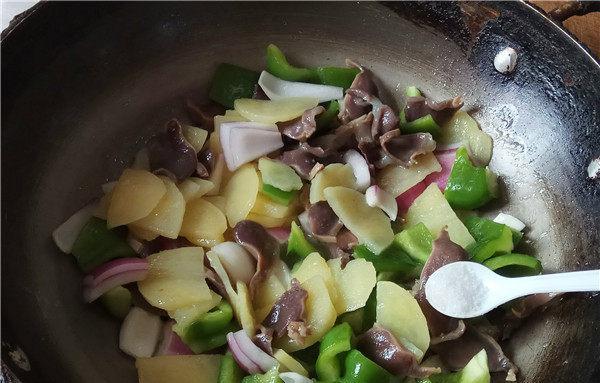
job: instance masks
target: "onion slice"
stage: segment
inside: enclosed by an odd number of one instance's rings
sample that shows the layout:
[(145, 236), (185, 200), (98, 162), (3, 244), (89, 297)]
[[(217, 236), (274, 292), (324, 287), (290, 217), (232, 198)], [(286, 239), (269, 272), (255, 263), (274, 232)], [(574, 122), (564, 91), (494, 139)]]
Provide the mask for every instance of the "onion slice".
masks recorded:
[(243, 354), (247, 356), (250, 360), (260, 368), (262, 372), (265, 372), (277, 365), (277, 361), (252, 342), (252, 341), (243, 329), (232, 334), (236, 342)]
[(315, 382), (313, 380), (306, 377), (295, 372), (283, 372), (279, 374), (279, 378), (285, 383), (311, 383)]
[(524, 223), (515, 217), (511, 215), (504, 213), (499, 213), (493, 221), (497, 223), (503, 224), (519, 232), (523, 230), (526, 226)]
[(226, 337), (228, 345), (233, 357), (236, 361), (239, 366), (247, 372), (251, 374), (256, 374), (261, 372), (260, 367), (255, 363), (247, 356), (244, 353), (238, 344), (234, 334), (230, 332)]
[(230, 122), (221, 124), (220, 131), (220, 141), (227, 166), (230, 171), (233, 171), (242, 165), (268, 154), (283, 147), (283, 141), (281, 135), (274, 124), (266, 124), (254, 122)]
[(181, 339), (172, 329), (173, 324), (174, 326), (174, 321), (167, 321), (163, 326), (162, 337), (157, 349), (155, 355), (193, 355), (192, 351)]
[(389, 217), (392, 221), (396, 220), (398, 212), (398, 206), (395, 199), (394, 199), (393, 195), (376, 185), (372, 185), (366, 190), (365, 195), (366, 201), (369, 206), (381, 208)]
[(86, 302), (92, 302), (111, 289), (118, 286), (142, 280), (148, 275), (148, 263), (146, 259), (134, 258), (120, 258), (108, 262), (96, 268), (89, 274), (85, 276), (83, 281), (84, 289), (84, 298)]
[(371, 177), (370, 173), (369, 166), (365, 158), (359, 153), (355, 150), (348, 150), (343, 157), (345, 162), (352, 167), (353, 173), (356, 180), (356, 186), (359, 191), (364, 192), (371, 184)]
[(404, 212), (408, 211), (409, 208), (417, 197), (421, 195), (426, 188), (428, 183), (421, 181), (406, 191), (396, 198), (397, 205), (400, 211)]
[(52, 236), (55, 243), (59, 249), (65, 253), (70, 254), (74, 244), (79, 234), (84, 226), (89, 220), (91, 218), (96, 207), (95, 204), (89, 204), (74, 214), (56, 229), (53, 231)]
[(434, 154), (438, 162), (441, 166), (441, 171), (432, 173), (425, 177), (424, 182), (426, 186), (432, 183), (436, 183), (442, 192), (445, 190), (447, 183), (449, 177), (456, 157), (456, 149), (449, 149), (451, 150), (437, 151)]
[(279, 78), (263, 70), (259, 78), (258, 83), (268, 97), (272, 100), (295, 97), (317, 97), (319, 103), (339, 99), (343, 97), (343, 88), (334, 86), (288, 81)]
[(119, 348), (125, 353), (136, 358), (151, 357), (157, 345), (161, 329), (161, 318), (138, 307), (133, 306), (122, 323), (119, 335)]
[(213, 247), (212, 251), (217, 254), (234, 287), (239, 281), (248, 285), (256, 270), (256, 263), (252, 255), (248, 253), (244, 247), (234, 242), (226, 241), (228, 242), (223, 242)]

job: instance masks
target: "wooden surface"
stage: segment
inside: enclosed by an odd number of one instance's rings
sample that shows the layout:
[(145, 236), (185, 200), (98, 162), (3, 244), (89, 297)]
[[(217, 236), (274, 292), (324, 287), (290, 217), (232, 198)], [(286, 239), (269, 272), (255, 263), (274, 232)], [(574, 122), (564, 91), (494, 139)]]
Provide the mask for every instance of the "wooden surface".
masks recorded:
[[(600, 57), (600, 12), (595, 12), (582, 16), (574, 16), (566, 20), (563, 24), (566, 28), (578, 38), (581, 42), (585, 44), (595, 53), (597, 57)], [(530, 2), (536, 5), (546, 11), (549, 11), (556, 8), (565, 2), (557, 1), (547, 1), (531, 0)]]

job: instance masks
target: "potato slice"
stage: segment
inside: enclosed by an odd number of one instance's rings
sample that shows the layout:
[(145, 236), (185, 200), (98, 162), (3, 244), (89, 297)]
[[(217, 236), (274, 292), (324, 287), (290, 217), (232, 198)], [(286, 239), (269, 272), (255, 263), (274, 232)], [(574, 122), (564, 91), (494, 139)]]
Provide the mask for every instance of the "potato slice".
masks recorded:
[(295, 97), (278, 100), (237, 99), (234, 103), (235, 110), (243, 117), (251, 121), (269, 124), (284, 121), (288, 121), (300, 116), (308, 109), (310, 109), (318, 105), (318, 98), (308, 97)]
[(134, 236), (139, 239), (150, 241), (156, 239), (159, 235), (159, 234), (153, 231), (152, 231), (129, 224), (128, 227), (129, 232)]
[(394, 236), (389, 218), (381, 209), (369, 206), (366, 202), (364, 195), (357, 191), (344, 187), (329, 187), (324, 190), (324, 194), (328, 203), (336, 214), (344, 224), (358, 239), (360, 243), (366, 245), (373, 253), (378, 254), (390, 244), (393, 240)]
[(196, 177), (190, 177), (184, 180), (177, 185), (186, 202), (187, 202), (195, 198), (204, 196), (205, 194), (214, 189), (214, 184), (212, 181), (203, 179)]
[(106, 220), (107, 218), (108, 209), (110, 205), (110, 200), (112, 196), (112, 190), (111, 190), (100, 198), (96, 207), (94, 210), (93, 215), (98, 218)]
[(225, 210), (226, 202), (225, 198), (221, 196), (206, 196), (203, 198), (207, 201), (211, 203), (218, 208), (225, 214)]
[(376, 271), (372, 263), (362, 259), (356, 259), (352, 260), (346, 264), (345, 268), (341, 268), (341, 258), (332, 259), (327, 262), (333, 276), (334, 290), (338, 292), (338, 299), (334, 302), (338, 315), (347, 312), (353, 311), (365, 306), (368, 298), (376, 284)]
[(387, 329), (408, 349), (413, 352), (419, 361), (420, 361), (427, 350), (430, 342), (430, 336), (425, 317), (418, 303), (409, 291), (390, 281), (377, 282), (376, 303), (376, 322), (383, 327)]
[(252, 164), (246, 164), (239, 168), (232, 176), (226, 186), (223, 195), (226, 200), (226, 212), (227, 220), (232, 228), (239, 222), (245, 219), (250, 212), (256, 201), (260, 184), (259, 176), (255, 168)]
[(219, 373), (219, 368), (222, 356), (216, 354), (212, 355), (206, 354), (201, 355), (171, 355), (157, 356), (149, 358), (137, 358), (135, 364), (138, 371), (139, 383), (213, 383), (217, 381)]
[(337, 315), (334, 305), (329, 296), (328, 290), (323, 278), (319, 276), (315, 276), (300, 285), (309, 293), (306, 302), (306, 323), (311, 333), (305, 338), (303, 343), (299, 343), (285, 336), (279, 340), (279, 347), (288, 352), (292, 352), (307, 348), (317, 342), (332, 328), (335, 323)]
[(280, 363), (280, 371), (284, 372), (285, 371), (289, 371), (294, 372), (303, 376), (308, 377), (309, 375), (308, 371), (304, 367), (300, 362), (290, 355), (283, 350), (279, 349), (274, 349), (273, 357)]
[(265, 281), (259, 286), (258, 291), (254, 299), (255, 309), (255, 319), (261, 323), (270, 311), (273, 305), (277, 300), (287, 289), (287, 288), (273, 272), (270, 272)]
[(183, 134), (186, 140), (194, 149), (197, 153), (201, 151), (208, 136), (208, 131), (193, 126), (185, 125), (183, 128)]
[(178, 325), (182, 328), (186, 327), (200, 315), (207, 312), (218, 305), (222, 299), (222, 297), (210, 290), (211, 299), (199, 303), (184, 307), (168, 312), (169, 316), (176, 321)]
[(317, 173), (311, 182), (310, 187), (309, 200), (311, 204), (325, 200), (324, 190), (329, 187), (338, 186), (342, 186), (353, 189), (356, 189), (356, 183), (352, 168), (348, 165), (344, 164), (335, 163), (327, 166)]
[(187, 203), (180, 234), (191, 242), (200, 246), (211, 247), (223, 241), (223, 235), (227, 229), (227, 222), (225, 217), (221, 210), (212, 204), (202, 198), (197, 198)]
[(491, 137), (480, 129), (476, 120), (472, 118), (469, 114), (463, 111), (457, 111), (441, 130), (442, 134), (439, 140), (440, 144), (448, 145), (449, 144), (462, 144), (468, 147), (471, 156), (478, 166), (484, 166), (489, 164), (492, 155), (493, 147), (493, 142)]
[(167, 191), (156, 207), (152, 211), (149, 215), (130, 224), (130, 228), (133, 226), (148, 232), (153, 233), (169, 238), (176, 239), (179, 235), (183, 220), (184, 214), (186, 207), (185, 201), (183, 196), (176, 185), (172, 181), (166, 177), (160, 177), (164, 183)]
[(161, 179), (148, 171), (142, 170), (126, 169), (119, 179), (113, 190), (107, 213), (107, 224), (109, 228), (127, 224), (145, 217), (154, 209), (166, 192), (166, 187)]
[(292, 273), (292, 277), (297, 279), (301, 284), (316, 276), (320, 276), (323, 280), (326, 286), (333, 304), (337, 307), (338, 305), (339, 296), (335, 281), (329, 266), (323, 257), (317, 252), (313, 252), (307, 256), (296, 270)]
[(273, 228), (285, 226), (289, 226), (292, 221), (294, 220), (294, 216), (282, 218), (275, 218), (257, 214), (251, 213), (245, 218), (247, 219), (259, 223), (266, 228)]
[(275, 202), (268, 197), (261, 193), (260, 192), (257, 196), (255, 203), (251, 211), (251, 213), (262, 215), (274, 218), (283, 218), (290, 217), (297, 212), (297, 205), (293, 203), (287, 206)]
[(143, 296), (152, 305), (170, 311), (196, 304), (202, 304), (212, 300), (211, 292), (205, 280), (204, 263), (204, 250), (199, 247), (185, 247), (177, 249), (167, 250), (148, 256), (149, 268), (148, 276), (143, 280), (138, 282), (139, 289)]
[(405, 227), (410, 227), (421, 222), (428, 228), (436, 238), (445, 226), (451, 240), (464, 248), (475, 242), (468, 230), (453, 210), (440, 190), (436, 183), (431, 183), (419, 197), (417, 197), (409, 208), (406, 217), (406, 222)]
[(390, 165), (380, 171), (377, 176), (377, 185), (390, 193), (395, 197), (400, 195), (424, 179), (428, 175), (432, 173), (441, 171), (441, 166), (433, 153), (429, 153), (417, 157), (417, 162), (408, 168), (403, 167), (399, 165)]

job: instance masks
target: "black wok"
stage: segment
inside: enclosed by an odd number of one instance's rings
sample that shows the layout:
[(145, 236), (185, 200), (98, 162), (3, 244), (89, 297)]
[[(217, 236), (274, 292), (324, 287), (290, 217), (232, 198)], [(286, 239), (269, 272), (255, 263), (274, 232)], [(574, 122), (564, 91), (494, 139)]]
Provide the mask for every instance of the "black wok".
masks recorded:
[[(530, 250), (539, 256), (548, 272), (600, 268), (600, 184), (587, 178), (585, 166), (600, 153), (600, 67), (597, 61), (568, 34), (532, 7), (522, 3), (261, 3), (169, 3), (44, 3), (34, 8), (2, 37), (2, 358), (23, 382), (134, 382), (135, 373), (132, 361), (119, 353), (116, 344), (118, 324), (99, 307), (84, 305), (81, 298), (81, 277), (72, 260), (55, 249), (49, 233), (74, 211), (99, 194), (99, 185), (116, 177), (145, 139), (173, 116), (184, 118), (182, 99), (188, 96), (202, 98), (217, 62), (231, 62), (258, 69), (263, 67), (263, 49), (270, 41), (279, 45), (297, 64), (342, 64), (346, 56), (370, 66), (386, 86), (388, 102), (401, 102), (400, 88), (414, 83), (436, 99), (461, 94), (485, 131), (493, 136), (495, 145), (492, 168), (502, 176), (505, 198), (494, 207), (516, 212), (529, 226)], [(521, 369), (521, 382), (598, 382), (600, 346), (600, 298), (583, 294), (565, 297), (562, 302), (531, 318), (504, 347)], [(491, 64), (496, 51), (508, 45), (519, 52), (517, 71), (509, 76), (498, 74)], [(14, 363), (17, 347), (29, 358), (29, 371)]]

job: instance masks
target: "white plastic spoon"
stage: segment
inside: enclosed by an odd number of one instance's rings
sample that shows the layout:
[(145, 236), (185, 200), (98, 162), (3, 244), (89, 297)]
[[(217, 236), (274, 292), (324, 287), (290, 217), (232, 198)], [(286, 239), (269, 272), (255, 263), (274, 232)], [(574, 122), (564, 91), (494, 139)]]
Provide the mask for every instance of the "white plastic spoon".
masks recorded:
[(425, 285), (426, 298), (436, 310), (448, 316), (458, 318), (470, 318), (480, 316), (488, 312), (502, 304), (516, 298), (537, 293), (584, 292), (600, 291), (600, 270), (594, 270), (515, 278), (502, 277), (481, 264), (473, 262), (455, 262), (440, 268), (431, 275)]

